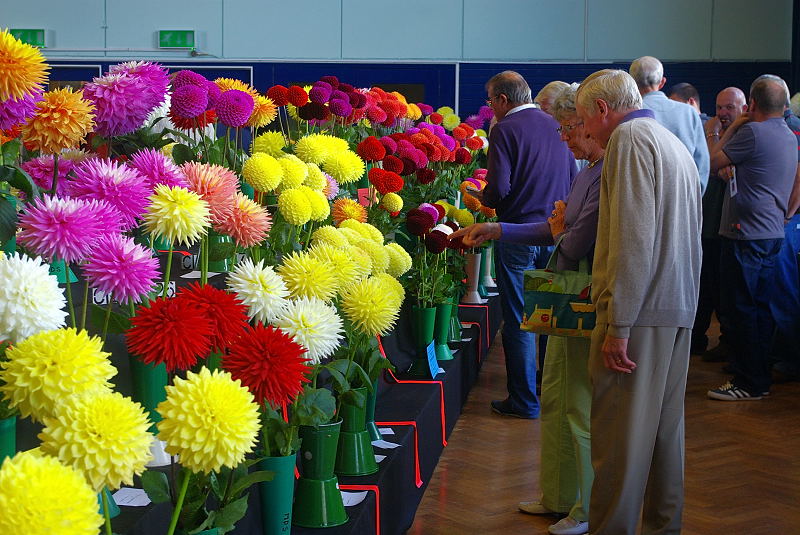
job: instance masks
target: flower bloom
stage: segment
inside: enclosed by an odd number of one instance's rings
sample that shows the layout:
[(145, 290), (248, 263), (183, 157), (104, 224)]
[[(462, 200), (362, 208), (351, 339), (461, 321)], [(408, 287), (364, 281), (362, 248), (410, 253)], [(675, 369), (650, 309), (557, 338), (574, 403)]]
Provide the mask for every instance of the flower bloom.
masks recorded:
[(15, 99), (21, 99), (27, 94), (34, 92), (36, 88), (45, 82), (49, 68), (40, 50), (30, 45), (24, 43), (12, 35), (9, 30), (0, 31), (0, 79), (0, 100)]
[(159, 266), (158, 259), (153, 257), (150, 250), (136, 243), (130, 238), (120, 235), (112, 235), (100, 239), (90, 257), (88, 262), (83, 268), (83, 273), (91, 286), (113, 296), (120, 302), (138, 302), (153, 289), (155, 282), (159, 276)]
[(266, 323), (271, 323), (285, 308), (288, 291), (282, 278), (276, 274), (272, 266), (265, 266), (263, 260), (256, 264), (249, 258), (237, 264), (236, 268), (230, 274), (227, 281), (227, 288), (236, 293), (238, 297), (248, 308), (248, 316), (255, 321)]
[(317, 363), (323, 358), (330, 356), (339, 347), (342, 337), (342, 322), (334, 306), (315, 298), (303, 298), (289, 301), (286, 307), (273, 323), (283, 331), (294, 337), (296, 341), (308, 350), (307, 357), (311, 359), (311, 363)]
[(76, 147), (83, 141), (94, 125), (92, 103), (82, 98), (82, 92), (74, 92), (68, 87), (48, 92), (43, 95), (43, 99), (36, 104), (36, 113), (23, 128), (23, 135), (27, 144), (32, 148), (48, 153), (57, 153), (61, 150)]

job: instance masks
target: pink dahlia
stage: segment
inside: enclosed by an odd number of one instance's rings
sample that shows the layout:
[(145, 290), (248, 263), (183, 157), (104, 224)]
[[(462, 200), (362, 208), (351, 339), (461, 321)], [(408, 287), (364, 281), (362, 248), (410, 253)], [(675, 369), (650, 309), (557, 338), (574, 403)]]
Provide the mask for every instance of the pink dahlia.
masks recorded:
[(119, 221), (114, 229), (114, 217), (107, 204), (92, 200), (74, 199), (61, 199), (51, 196), (42, 196), (32, 204), (27, 205), (26, 211), (20, 217), (21, 232), (17, 235), (18, 242), (49, 261), (60, 259), (69, 262), (81, 261), (88, 257), (97, 242), (102, 236), (120, 231)]
[(193, 85), (204, 88), (208, 81), (205, 77), (193, 71), (186, 69), (188, 70), (182, 70), (175, 73), (172, 82), (172, 87), (174, 89), (188, 85)]
[(489, 106), (481, 106), (478, 112), (478, 115), (484, 122), (489, 121), (494, 117), (494, 112)]
[(343, 100), (335, 99), (330, 101), (328, 105), (332, 114), (336, 115), (340, 117), (347, 117), (352, 113), (353, 109), (349, 101), (350, 100)]
[(194, 118), (206, 111), (208, 102), (208, 93), (207, 88), (194, 85), (184, 85), (174, 89), (171, 98), (171, 112), (180, 117), (188, 119)]
[(423, 103), (419, 102), (421, 103), (417, 103), (417, 105), (420, 109), (421, 112), (423, 116), (425, 116), (429, 115), (434, 112), (434, 111), (433, 107), (427, 104)]
[(216, 109), (217, 115), (220, 121), (225, 125), (231, 127), (240, 127), (246, 124), (254, 108), (254, 102), (253, 97), (243, 91), (232, 89), (224, 92), (218, 99)]
[(221, 96), (222, 92), (218, 85), (214, 82), (210, 80), (206, 82), (206, 86), (208, 96), (208, 100), (207, 109), (211, 109), (215, 107), (220, 96)]
[(339, 191), (339, 186), (337, 181), (328, 174), (324, 174), (327, 182), (327, 184), (323, 189), (322, 193), (325, 195), (328, 200), (332, 200), (338, 195)]
[(148, 148), (134, 153), (127, 164), (139, 171), (146, 179), (148, 184), (148, 188), (153, 189), (159, 184), (163, 184), (173, 187), (178, 186), (183, 187), (187, 187), (186, 181), (182, 172), (174, 162), (156, 149)]
[(475, 129), (479, 129), (483, 127), (485, 120), (478, 115), (469, 115), (464, 122), (472, 128)]
[(161, 105), (165, 102), (167, 93), (169, 86), (169, 79), (165, 68), (157, 64), (146, 61), (131, 61), (118, 64), (110, 67), (109, 72), (113, 74), (118, 73), (124, 73), (138, 79), (143, 83), (144, 89), (141, 97), (145, 103), (151, 110)]
[(190, 190), (195, 192), (208, 203), (211, 214), (212, 223), (218, 225), (229, 218), (234, 208), (239, 183), (236, 174), (224, 167), (217, 165), (193, 162), (188, 162), (181, 166)]
[(155, 106), (148, 99), (142, 98), (149, 90), (145, 82), (140, 79), (125, 73), (116, 73), (97, 78), (83, 88), (84, 98), (92, 102), (95, 107), (94, 111), (96, 124), (95, 131), (99, 135), (107, 137), (127, 134), (139, 129)]
[(229, 217), (213, 227), (218, 232), (230, 235), (239, 247), (251, 247), (259, 244), (265, 240), (272, 225), (272, 221), (268, 211), (262, 206), (256, 203), (240, 192), (236, 196), (232, 211)]
[(309, 92), (309, 98), (311, 102), (323, 104), (327, 103), (331, 96), (332, 89), (330, 85), (325, 82), (320, 81), (315, 83)]
[(118, 234), (101, 237), (98, 241), (87, 263), (83, 268), (83, 273), (91, 286), (107, 294), (112, 294), (119, 302), (140, 302), (142, 296), (147, 294), (153, 289), (155, 281), (159, 278), (158, 262), (149, 249), (137, 244), (130, 238)]
[[(53, 176), (54, 172), (54, 159), (53, 155), (44, 155), (21, 164), (21, 168), (28, 173), (39, 188), (48, 191), (52, 189)], [(61, 197), (66, 196), (67, 188), (67, 174), (71, 172), (74, 167), (74, 162), (63, 158), (59, 158), (58, 165), (58, 178), (56, 196)]]
[(122, 217), (123, 231), (134, 229), (138, 224), (138, 220), (149, 204), (148, 198), (152, 192), (148, 186), (147, 179), (134, 168), (118, 164), (108, 159), (91, 159), (83, 162), (74, 168), (74, 179), (69, 182), (68, 194), (74, 198), (103, 200), (118, 210)]
[(18, 124), (23, 124), (36, 114), (36, 103), (42, 99), (42, 87), (36, 86), (33, 92), (27, 93), (20, 99), (9, 98), (8, 100), (0, 101), (0, 130), (4, 130), (9, 129)]

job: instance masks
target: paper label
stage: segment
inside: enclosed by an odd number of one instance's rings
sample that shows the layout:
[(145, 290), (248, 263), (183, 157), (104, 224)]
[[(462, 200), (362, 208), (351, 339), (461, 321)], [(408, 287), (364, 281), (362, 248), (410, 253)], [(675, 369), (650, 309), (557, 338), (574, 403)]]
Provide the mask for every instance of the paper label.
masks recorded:
[(372, 441), (372, 446), (384, 449), (393, 449), (401, 446), (400, 445), (395, 443), (383, 440), (376, 440)]
[(143, 489), (123, 487), (111, 495), (118, 506), (141, 507), (149, 505), (151, 501)]
[(435, 378), (439, 370), (438, 362), (436, 356), (434, 342), (431, 342), (426, 349), (427, 353), (429, 367), (431, 375), (431, 378)]

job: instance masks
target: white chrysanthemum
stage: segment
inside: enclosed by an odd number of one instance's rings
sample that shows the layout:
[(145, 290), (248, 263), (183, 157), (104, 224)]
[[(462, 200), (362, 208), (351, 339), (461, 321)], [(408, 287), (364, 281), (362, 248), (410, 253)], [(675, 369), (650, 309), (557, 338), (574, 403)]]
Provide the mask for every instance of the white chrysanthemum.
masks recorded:
[(308, 350), (305, 356), (315, 363), (331, 355), (339, 347), (342, 337), (342, 321), (334, 307), (317, 298), (302, 298), (295, 300), (289, 301), (287, 307), (273, 323), (283, 331), (293, 336), (296, 342), (300, 344)]
[(289, 293), (283, 279), (273, 270), (272, 266), (265, 266), (263, 260), (256, 264), (248, 258), (238, 264), (228, 277), (227, 284), (228, 289), (236, 293), (241, 300), (248, 308), (248, 314), (250, 318), (265, 323), (271, 323), (282, 313), (287, 304), (286, 298)]
[(42, 331), (53, 330), (63, 326), (66, 313), (63, 309), (66, 302), (62, 291), (58, 286), (57, 278), (49, 274), (49, 265), (44, 263), (39, 257), (31, 258), (20, 255), (4, 256), (0, 254), (0, 340), (8, 340), (12, 343), (17, 343), (32, 335)]

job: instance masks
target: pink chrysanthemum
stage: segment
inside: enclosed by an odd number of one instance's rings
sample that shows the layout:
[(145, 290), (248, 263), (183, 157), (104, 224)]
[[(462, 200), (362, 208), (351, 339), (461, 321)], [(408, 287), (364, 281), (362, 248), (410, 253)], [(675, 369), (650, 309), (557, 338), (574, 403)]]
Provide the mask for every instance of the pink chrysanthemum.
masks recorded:
[(83, 269), (84, 274), (91, 286), (107, 294), (112, 294), (114, 298), (121, 302), (139, 302), (142, 296), (147, 294), (153, 289), (155, 281), (159, 276), (157, 259), (153, 257), (151, 251), (140, 245), (134, 243), (132, 239), (119, 235), (112, 235), (99, 238), (88, 262)]
[(240, 127), (246, 124), (254, 108), (254, 102), (253, 97), (243, 91), (234, 89), (224, 92), (218, 99), (216, 108), (218, 119), (225, 125), (231, 127)]
[(229, 218), (234, 208), (235, 198), (238, 188), (238, 177), (230, 170), (222, 166), (192, 162), (187, 162), (181, 168), (185, 176), (190, 190), (198, 194), (202, 199), (208, 203), (211, 214), (211, 220), (213, 224), (219, 224)]
[(466, 118), (464, 122), (472, 128), (474, 129), (478, 129), (482, 128), (485, 122), (483, 118), (478, 115), (471, 115)]
[(176, 164), (157, 149), (148, 148), (150, 149), (143, 149), (133, 154), (128, 163), (146, 178), (149, 188), (154, 189), (156, 185), (163, 184), (173, 187), (175, 186), (188, 187), (183, 174)]
[(41, 87), (37, 86), (33, 91), (25, 94), (22, 98), (18, 99), (10, 98), (4, 101), (0, 101), (0, 130), (4, 130), (9, 129), (16, 125), (25, 123), (36, 114), (36, 103), (43, 99), (43, 93)]
[(208, 80), (210, 81), (206, 81), (206, 87), (208, 96), (208, 100), (207, 109), (211, 109), (215, 107), (222, 92), (218, 85), (212, 81)]
[(267, 210), (241, 193), (237, 193), (233, 209), (229, 217), (213, 227), (218, 232), (230, 235), (239, 247), (251, 247), (264, 241), (268, 234), (272, 223), (271, 218)]
[(186, 69), (188, 70), (182, 70), (175, 73), (172, 83), (173, 89), (189, 85), (194, 85), (200, 87), (205, 87), (208, 80), (201, 75), (193, 71)]
[(99, 239), (110, 233), (118, 233), (120, 229), (119, 221), (114, 219), (114, 214), (107, 203), (92, 200), (74, 199), (61, 199), (50, 196), (42, 196), (33, 203), (28, 205), (26, 211), (20, 217), (21, 232), (17, 235), (18, 242), (50, 262), (55, 258), (71, 262), (81, 261), (87, 258)]
[(139, 79), (143, 83), (144, 87), (141, 97), (144, 102), (151, 110), (158, 106), (162, 105), (165, 101), (169, 84), (169, 80), (166, 69), (159, 65), (148, 61), (131, 61), (118, 64), (110, 67), (109, 73), (124, 73)]
[(69, 182), (68, 194), (76, 198), (104, 200), (119, 211), (122, 217), (123, 231), (129, 231), (138, 225), (138, 220), (144, 213), (149, 203), (148, 198), (152, 192), (144, 176), (135, 169), (126, 165), (120, 165), (108, 159), (94, 159), (85, 161), (75, 167), (73, 180)]
[(198, 116), (206, 111), (208, 102), (208, 93), (206, 88), (193, 85), (185, 85), (174, 89), (171, 98), (171, 112), (182, 118), (190, 119)]
[[(54, 159), (53, 155), (44, 155), (22, 163), (21, 168), (28, 173), (39, 188), (48, 191), (52, 189), (52, 185), (54, 169)], [(67, 175), (74, 167), (74, 161), (59, 158), (58, 167), (58, 178), (56, 196), (61, 197), (66, 196), (67, 188)]]
[(147, 85), (143, 80), (125, 73), (116, 73), (97, 78), (83, 88), (83, 94), (85, 99), (93, 103), (95, 107), (95, 133), (106, 137), (123, 135), (133, 132), (141, 126), (154, 107), (149, 99), (142, 98), (149, 90)]
[(339, 191), (339, 186), (337, 181), (328, 174), (324, 173), (327, 183), (327, 185), (323, 188), (322, 192), (328, 200), (332, 200), (338, 195)]
[(494, 116), (494, 111), (488, 106), (484, 106), (479, 107), (478, 116), (485, 121), (483, 122), (490, 121)]

